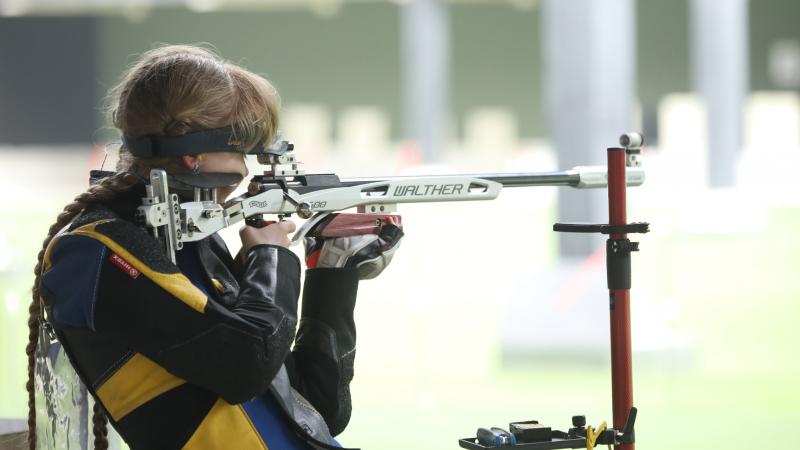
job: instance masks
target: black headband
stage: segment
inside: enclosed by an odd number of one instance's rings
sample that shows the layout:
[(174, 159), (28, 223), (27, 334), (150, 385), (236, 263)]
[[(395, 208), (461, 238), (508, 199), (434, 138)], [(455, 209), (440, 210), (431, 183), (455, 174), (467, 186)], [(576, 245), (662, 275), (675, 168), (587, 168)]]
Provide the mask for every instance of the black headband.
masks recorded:
[[(122, 136), (122, 141), (125, 146), (134, 156), (142, 158), (169, 157), (215, 152), (235, 152), (244, 153), (241, 142), (236, 140), (231, 126), (195, 132), (177, 136), (148, 136), (134, 137)], [(245, 153), (253, 154), (264, 153), (265, 149), (261, 142)]]

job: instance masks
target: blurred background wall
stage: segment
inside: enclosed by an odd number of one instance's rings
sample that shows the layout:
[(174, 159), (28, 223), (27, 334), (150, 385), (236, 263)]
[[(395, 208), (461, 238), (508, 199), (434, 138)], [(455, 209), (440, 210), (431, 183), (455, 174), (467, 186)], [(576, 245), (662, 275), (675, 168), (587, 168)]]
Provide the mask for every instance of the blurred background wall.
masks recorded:
[[(104, 94), (139, 54), (162, 43), (206, 43), (226, 58), (269, 77), (283, 98), (282, 127), (309, 171), (334, 171), (343, 176), (488, 172), (546, 171), (602, 162), (620, 133), (637, 128), (645, 133), (647, 183), (629, 191), (629, 219), (651, 222), (653, 232), (640, 238), (642, 251), (634, 256), (633, 322), (635, 401), (640, 410), (636, 436), (642, 448), (752, 448), (752, 443), (731, 437), (744, 426), (760, 437), (763, 448), (777, 447), (800, 416), (796, 322), (799, 317), (800, 194), (792, 170), (800, 161), (800, 4), (794, 0), (579, 0), (439, 1), (245, 0), (129, 1), (0, 0), (0, 187), (7, 193), (0, 221), (0, 418), (14, 419), (26, 416), (24, 345), (32, 268), (46, 230), (65, 203), (85, 188), (89, 169), (113, 166), (115, 134), (103, 116)], [(359, 341), (352, 422), (339, 441), (369, 449), (423, 449), (457, 448), (456, 439), (473, 434), (478, 426), (504, 426), (508, 421), (533, 419), (566, 428), (572, 414), (587, 414), (591, 423), (611, 418), (607, 298), (601, 240), (553, 234), (553, 221), (605, 221), (605, 192), (510, 188), (490, 203), (406, 205), (401, 208), (408, 236), (390, 269), (378, 279), (361, 284), (357, 314)], [(238, 247), (235, 230), (223, 232), (233, 251)]]

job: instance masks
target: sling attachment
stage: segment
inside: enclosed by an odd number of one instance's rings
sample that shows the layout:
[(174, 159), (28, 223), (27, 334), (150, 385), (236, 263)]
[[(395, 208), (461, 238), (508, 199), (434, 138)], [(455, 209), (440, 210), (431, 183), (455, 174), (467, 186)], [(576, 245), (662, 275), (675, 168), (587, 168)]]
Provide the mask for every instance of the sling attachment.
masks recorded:
[(633, 242), (626, 238), (614, 237), (631, 233), (649, 233), (649, 223), (643, 222), (636, 222), (622, 225), (602, 224), (567, 223), (557, 223), (553, 225), (553, 230), (557, 232), (584, 233), (596, 233), (612, 235), (606, 242), (607, 282), (609, 289), (631, 289), (631, 252), (639, 251), (639, 242)]

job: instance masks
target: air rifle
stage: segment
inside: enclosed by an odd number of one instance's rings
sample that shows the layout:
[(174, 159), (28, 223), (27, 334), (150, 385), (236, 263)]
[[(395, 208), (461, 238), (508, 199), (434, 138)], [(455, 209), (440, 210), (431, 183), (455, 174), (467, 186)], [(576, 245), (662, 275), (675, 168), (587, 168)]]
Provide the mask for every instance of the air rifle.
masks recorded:
[[(293, 235), (292, 242), (297, 243), (312, 226), (331, 213), (356, 208), (359, 213), (388, 213), (396, 211), (398, 203), (412, 203), (489, 200), (496, 199), (504, 187), (542, 186), (568, 186), (579, 189), (607, 187), (607, 169), (603, 166), (580, 166), (569, 170), (553, 172), (468, 174), (340, 179), (336, 174), (305, 174), (294, 154), (294, 145), (283, 140), (258, 154), (258, 162), (267, 167), (263, 174), (252, 177), (247, 193), (221, 204), (217, 201), (214, 187), (192, 186), (195, 201), (180, 202), (177, 194), (170, 192), (170, 183), (185, 184), (177, 175), (168, 176), (163, 169), (152, 169), (146, 196), (137, 212), (140, 222), (149, 229), (154, 236), (163, 242), (166, 254), (175, 262), (175, 251), (182, 249), (183, 243), (201, 240), (229, 226), (245, 221), (252, 224), (258, 223), (264, 215), (276, 215), (281, 218), (295, 214), (303, 219), (310, 219)], [(644, 181), (645, 176), (639, 160), (642, 137), (638, 132), (622, 135), (627, 155), (627, 186), (640, 186)]]

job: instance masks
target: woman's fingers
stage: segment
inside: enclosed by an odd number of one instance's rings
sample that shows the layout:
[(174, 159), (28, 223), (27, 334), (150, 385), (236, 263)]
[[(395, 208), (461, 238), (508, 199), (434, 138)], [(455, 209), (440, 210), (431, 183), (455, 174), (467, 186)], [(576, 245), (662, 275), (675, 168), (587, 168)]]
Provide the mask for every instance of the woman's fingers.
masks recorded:
[(291, 242), (288, 235), (296, 230), (296, 226), (291, 220), (285, 220), (280, 222), (274, 223), (262, 228), (258, 228), (250, 226), (245, 226), (240, 229), (240, 236), (245, 252), (254, 246), (263, 244), (276, 245), (290, 248)]
[(292, 233), (296, 231), (297, 228), (295, 223), (293, 221), (289, 220), (284, 220), (275, 224), (280, 226), (284, 229), (286, 234)]

